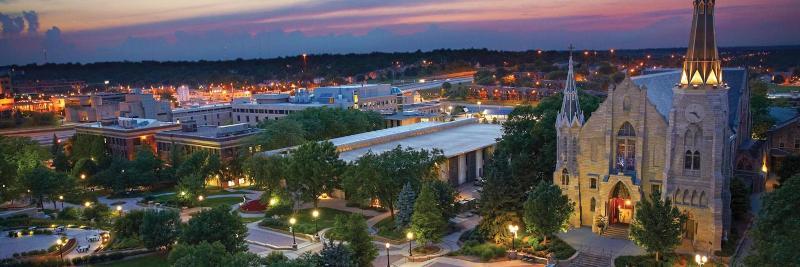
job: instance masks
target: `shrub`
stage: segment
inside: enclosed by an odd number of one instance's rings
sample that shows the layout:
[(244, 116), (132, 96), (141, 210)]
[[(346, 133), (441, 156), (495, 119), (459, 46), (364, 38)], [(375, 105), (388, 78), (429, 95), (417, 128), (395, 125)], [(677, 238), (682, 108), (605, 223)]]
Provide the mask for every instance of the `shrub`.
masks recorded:
[(62, 211), (58, 212), (57, 217), (58, 219), (65, 220), (76, 220), (80, 218), (81, 214), (80, 215), (80, 210), (72, 207), (67, 207), (62, 210)]
[(270, 218), (274, 216), (284, 216), (292, 214), (293, 211), (291, 206), (287, 205), (277, 205), (275, 206), (267, 209), (264, 214), (266, 218)]
[(488, 244), (486, 243), (482, 244), (477, 242), (478, 241), (470, 240), (463, 244), (462, 248), (459, 253), (466, 255), (470, 255), (479, 257), (483, 261), (489, 261), (495, 258), (501, 257), (505, 255), (506, 251), (503, 247), (492, 244)]
[(262, 220), (259, 224), (261, 226), (275, 228), (283, 228), (288, 227), (287, 222), (286, 224), (285, 220), (277, 219), (270, 217), (266, 217), (266, 218)]

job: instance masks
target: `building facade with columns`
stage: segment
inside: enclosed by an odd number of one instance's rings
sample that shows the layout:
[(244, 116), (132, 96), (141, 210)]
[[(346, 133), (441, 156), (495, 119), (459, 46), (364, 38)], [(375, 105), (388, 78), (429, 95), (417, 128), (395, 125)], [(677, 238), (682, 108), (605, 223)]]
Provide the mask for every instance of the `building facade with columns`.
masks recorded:
[(587, 120), (581, 111), (575, 86), (571, 60), (560, 113), (557, 118), (556, 126), (558, 139), (556, 168), (553, 180), (575, 204), (575, 212), (569, 221), (573, 227), (589, 226), (597, 233), (601, 233), (600, 222), (608, 226), (601, 232), (612, 237), (628, 238), (628, 227), (634, 218), (635, 205), (657, 191), (663, 199), (668, 199), (689, 217), (683, 228), (684, 242), (699, 250), (719, 250), (730, 228), (730, 181), (734, 167), (734, 159), (740, 145), (750, 138), (747, 71), (739, 68), (722, 69), (718, 56), (713, 27), (714, 0), (694, 0), (694, 15), (686, 59), (681, 69), (625, 79), (620, 83), (610, 87), (608, 97)]

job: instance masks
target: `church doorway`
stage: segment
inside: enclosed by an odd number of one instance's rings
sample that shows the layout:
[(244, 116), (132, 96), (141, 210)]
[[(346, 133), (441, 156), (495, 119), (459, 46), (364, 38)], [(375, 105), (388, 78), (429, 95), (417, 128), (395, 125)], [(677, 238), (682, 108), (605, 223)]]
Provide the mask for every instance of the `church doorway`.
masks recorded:
[(607, 210), (609, 224), (613, 225), (617, 224), (627, 226), (631, 222), (633, 214), (633, 204), (631, 200), (630, 193), (625, 185), (620, 182), (618, 182), (614, 187), (610, 193), (610, 196), (606, 206)]

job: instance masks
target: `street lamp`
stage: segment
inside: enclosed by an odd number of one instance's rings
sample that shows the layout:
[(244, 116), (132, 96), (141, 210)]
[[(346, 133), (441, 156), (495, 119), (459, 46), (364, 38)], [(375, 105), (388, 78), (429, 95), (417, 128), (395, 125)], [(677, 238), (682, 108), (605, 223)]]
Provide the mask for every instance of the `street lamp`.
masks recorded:
[(85, 180), (86, 176), (85, 174), (81, 174), (80, 177), (81, 180)]
[(695, 261), (698, 265), (702, 267), (706, 262), (707, 264), (708, 258), (706, 256), (702, 256), (698, 254), (696, 254), (695, 257)]
[(390, 257), (389, 253), (390, 243), (386, 242), (388, 243), (385, 243), (386, 252), (387, 260), (387, 267), (390, 267)]
[(62, 205), (61, 204), (62, 211), (64, 207), (64, 198), (62, 194), (61, 196), (60, 194), (59, 199)]
[(510, 231), (513, 235), (512, 240), (512, 250), (515, 251), (516, 251), (515, 246), (515, 240), (517, 237), (517, 232), (519, 228), (519, 226), (511, 224), (508, 227)]
[(121, 205), (117, 205), (116, 207), (117, 213), (118, 211), (119, 216), (122, 216), (122, 207)]
[(201, 195), (198, 196), (198, 201), (203, 201), (204, 199), (205, 198)]
[(57, 244), (60, 256), (60, 258), (63, 262), (63, 252), (62, 247), (63, 249), (64, 242), (60, 236), (56, 241), (56, 245)]
[(409, 253), (409, 257), (413, 256), (412, 255), (412, 244), (413, 236), (414, 238), (413, 232), (408, 232), (406, 235), (407, 241), (408, 239)]
[(317, 219), (319, 216), (319, 211), (315, 209), (315, 210), (312, 211), (312, 216), (314, 221), (315, 229), (315, 235), (317, 235), (318, 234)]
[(87, 208), (91, 206), (91, 202), (87, 201), (84, 203), (85, 208), (86, 207)]
[(296, 220), (293, 216), (289, 221), (290, 227), (290, 232), (292, 233), (293, 243), (292, 247), (296, 250), (297, 248), (295, 233), (293, 227), (296, 222)]

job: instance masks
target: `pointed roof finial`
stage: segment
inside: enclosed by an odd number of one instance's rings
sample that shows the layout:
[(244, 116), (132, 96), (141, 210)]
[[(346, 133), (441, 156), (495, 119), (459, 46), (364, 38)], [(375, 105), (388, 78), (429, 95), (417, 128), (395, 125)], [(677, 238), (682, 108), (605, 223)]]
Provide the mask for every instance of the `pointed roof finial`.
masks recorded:
[(569, 47), (570, 55), (568, 65), (568, 72), (563, 93), (563, 97), (561, 110), (557, 120), (557, 125), (564, 124), (571, 125), (576, 122), (580, 125), (582, 125), (584, 121), (583, 113), (580, 108), (577, 90), (576, 88), (572, 55), (572, 51), (574, 47), (571, 43)]

